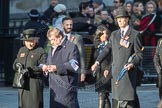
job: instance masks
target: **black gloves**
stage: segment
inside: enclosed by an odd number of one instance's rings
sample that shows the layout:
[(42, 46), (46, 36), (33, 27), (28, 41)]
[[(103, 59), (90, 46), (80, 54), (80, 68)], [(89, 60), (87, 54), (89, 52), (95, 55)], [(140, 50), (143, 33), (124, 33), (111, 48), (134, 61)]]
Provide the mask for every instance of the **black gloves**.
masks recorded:
[(20, 63), (16, 63), (15, 67), (16, 65), (16, 69), (22, 69), (23, 67), (24, 66)]
[(17, 71), (23, 74), (27, 73), (28, 71), (28, 69), (24, 69), (23, 65), (20, 63), (16, 63), (15, 65), (17, 70), (19, 70)]

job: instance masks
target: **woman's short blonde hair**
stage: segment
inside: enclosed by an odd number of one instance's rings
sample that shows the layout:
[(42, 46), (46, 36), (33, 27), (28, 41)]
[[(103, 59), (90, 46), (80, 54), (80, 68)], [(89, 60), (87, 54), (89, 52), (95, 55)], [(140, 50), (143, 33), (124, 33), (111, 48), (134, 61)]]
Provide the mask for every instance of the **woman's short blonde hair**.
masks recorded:
[(57, 37), (57, 39), (60, 35), (63, 36), (64, 36), (62, 32), (62, 31), (57, 28), (50, 28), (47, 32), (47, 37), (49, 38), (50, 37), (52, 32), (54, 33), (55, 37)]

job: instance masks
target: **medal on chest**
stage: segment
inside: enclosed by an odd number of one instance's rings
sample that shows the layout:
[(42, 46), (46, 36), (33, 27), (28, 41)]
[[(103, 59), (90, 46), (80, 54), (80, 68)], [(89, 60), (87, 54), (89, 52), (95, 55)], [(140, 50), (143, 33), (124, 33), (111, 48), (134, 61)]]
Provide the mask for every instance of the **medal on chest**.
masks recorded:
[(23, 57), (25, 57), (25, 53), (20, 53), (20, 58)]
[(124, 36), (126, 37), (120, 39), (120, 45), (126, 48), (128, 48), (130, 44), (129, 40), (128, 42), (129, 37), (128, 36)]

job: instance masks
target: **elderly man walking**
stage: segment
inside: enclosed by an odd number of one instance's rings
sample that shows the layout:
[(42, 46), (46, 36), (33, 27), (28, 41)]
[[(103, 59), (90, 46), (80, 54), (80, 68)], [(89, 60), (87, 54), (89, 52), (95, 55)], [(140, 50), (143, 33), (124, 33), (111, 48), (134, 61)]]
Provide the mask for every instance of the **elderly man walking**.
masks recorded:
[[(96, 61), (92, 67), (91, 66), (92, 71), (95, 71), (97, 66), (98, 66), (105, 57), (106, 56), (108, 55), (111, 51), (113, 56), (112, 71), (112, 99), (113, 97), (112, 103), (112, 107), (115, 108), (138, 108), (135, 106), (136, 90), (136, 68), (139, 64), (141, 60), (143, 57), (141, 49), (142, 49), (141, 39), (140, 38), (139, 33), (128, 25), (129, 19), (129, 17), (124, 7), (120, 7), (119, 9), (118, 7), (117, 14), (116, 18), (119, 28), (121, 28), (113, 32), (112, 33), (110, 37), (110, 44), (109, 44), (104, 48), (103, 53), (100, 54), (96, 60)], [(118, 84), (116, 84), (117, 77), (122, 68), (125, 68), (127, 71), (121, 80), (120, 80)], [(134, 54), (135, 53), (136, 55), (132, 61), (128, 64), (127, 63), (130, 56)]]

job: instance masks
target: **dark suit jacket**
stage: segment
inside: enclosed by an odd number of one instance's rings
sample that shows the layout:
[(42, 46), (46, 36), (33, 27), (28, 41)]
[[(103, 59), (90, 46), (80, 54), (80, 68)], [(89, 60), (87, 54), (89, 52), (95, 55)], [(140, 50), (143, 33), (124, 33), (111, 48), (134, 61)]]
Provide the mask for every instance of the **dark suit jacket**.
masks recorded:
[(69, 61), (73, 59), (77, 61), (79, 66), (79, 52), (77, 46), (68, 40), (65, 39), (61, 45), (57, 47), (55, 51), (53, 56), (52, 57), (52, 52), (50, 48), (48, 55), (47, 64), (57, 65), (56, 66), (57, 68), (57, 72), (50, 73), (49, 76), (50, 97), (50, 108), (55, 108), (53, 107), (60, 108), (78, 108), (79, 106), (77, 99), (77, 93), (78, 75), (77, 71), (75, 71)]
[(128, 62), (128, 58), (134, 53), (136, 53), (137, 56), (134, 58), (132, 62), (135, 68), (138, 65), (142, 58), (142, 52), (141, 50), (142, 46), (140, 37), (138, 32), (132, 28), (130, 26), (129, 28), (125, 35), (129, 37), (128, 42), (129, 40), (130, 44), (128, 48), (126, 48), (120, 45), (120, 38), (121, 40), (120, 34), (120, 30), (115, 30), (117, 31), (112, 32), (110, 39), (110, 44), (109, 44), (105, 47), (103, 52), (97, 59), (98, 62), (102, 61), (102, 60), (106, 55), (107, 54), (112, 50), (113, 61), (112, 66), (112, 96), (114, 99), (121, 100), (134, 100), (135, 96), (136, 84), (136, 71), (133, 70), (136, 68), (131, 69), (130, 71), (125, 73), (124, 77), (120, 80), (118, 85), (115, 85), (116, 80), (119, 73), (127, 62)]

